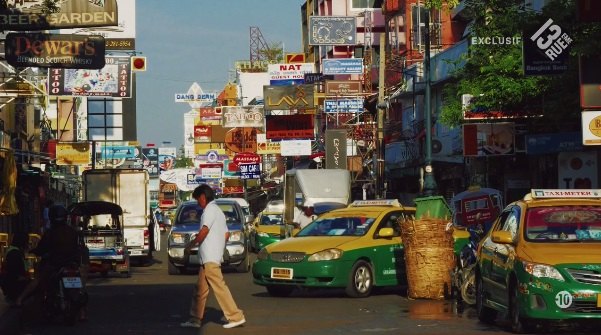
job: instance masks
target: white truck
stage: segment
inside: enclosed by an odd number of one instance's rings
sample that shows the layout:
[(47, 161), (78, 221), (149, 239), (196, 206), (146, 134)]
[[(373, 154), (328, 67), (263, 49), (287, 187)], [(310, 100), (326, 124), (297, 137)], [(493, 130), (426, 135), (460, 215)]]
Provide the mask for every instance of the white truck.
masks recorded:
[(149, 173), (144, 169), (93, 169), (84, 171), (82, 175), (83, 183), (83, 196), (85, 201), (108, 201), (119, 205), (123, 210), (123, 219), (124, 235), (131, 260), (143, 261), (152, 259), (152, 250), (160, 251), (160, 237), (159, 226), (151, 219), (149, 183)]

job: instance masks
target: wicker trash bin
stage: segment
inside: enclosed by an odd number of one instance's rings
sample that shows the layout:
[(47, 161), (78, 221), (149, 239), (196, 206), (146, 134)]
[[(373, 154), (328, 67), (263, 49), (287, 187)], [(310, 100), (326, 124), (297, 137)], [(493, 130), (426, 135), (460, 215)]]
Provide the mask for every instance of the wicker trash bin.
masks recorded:
[(444, 299), (450, 294), (451, 280), (450, 275), (455, 263), (455, 256), (453, 248), (453, 241), (452, 230), (447, 228), (448, 220), (436, 218), (423, 218), (417, 219), (407, 219), (400, 222), (405, 253), (405, 261), (408, 285), (408, 297), (415, 299)]

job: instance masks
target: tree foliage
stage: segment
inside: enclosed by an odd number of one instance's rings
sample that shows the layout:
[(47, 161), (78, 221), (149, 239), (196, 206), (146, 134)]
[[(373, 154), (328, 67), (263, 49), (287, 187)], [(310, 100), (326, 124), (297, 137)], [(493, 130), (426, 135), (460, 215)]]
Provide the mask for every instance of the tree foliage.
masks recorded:
[(561, 75), (549, 76), (525, 76), (522, 67), (522, 44), (471, 44), (468, 52), (461, 61), (466, 63), (453, 74), (453, 81), (445, 85), (443, 91), (444, 102), (439, 121), (449, 126), (458, 126), (462, 120), (461, 95), (466, 94), (473, 94), (472, 107), (495, 111), (544, 114), (547, 120), (559, 124), (564, 120), (579, 114), (578, 75), (578, 55), (599, 54), (601, 31), (598, 25), (584, 24), (576, 22), (576, 7), (574, 1), (560, 0), (551, 0), (541, 13), (524, 7), (524, 0), (468, 0), (466, 6), (469, 15), (473, 20), (471, 26), (471, 37), (521, 38), (524, 30), (528, 31), (541, 25), (544, 20), (550, 18), (567, 32), (574, 41), (570, 50), (569, 69)]

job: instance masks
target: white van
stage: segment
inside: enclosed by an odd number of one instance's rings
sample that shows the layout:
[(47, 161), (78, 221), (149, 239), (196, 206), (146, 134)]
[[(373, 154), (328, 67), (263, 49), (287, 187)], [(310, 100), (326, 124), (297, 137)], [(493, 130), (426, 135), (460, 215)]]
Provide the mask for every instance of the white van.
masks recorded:
[(251, 214), (250, 210), (250, 206), (247, 200), (243, 198), (233, 198), (227, 197), (227, 199), (236, 201), (242, 208), (244, 212), (246, 223), (250, 223), (254, 220), (254, 216)]

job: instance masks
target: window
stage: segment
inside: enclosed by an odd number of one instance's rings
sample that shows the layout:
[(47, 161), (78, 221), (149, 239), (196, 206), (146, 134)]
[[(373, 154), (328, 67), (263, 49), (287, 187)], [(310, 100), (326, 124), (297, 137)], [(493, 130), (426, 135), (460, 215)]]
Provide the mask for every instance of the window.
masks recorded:
[(351, 0), (351, 5), (352, 9), (381, 9), (382, 7), (383, 0)]
[(123, 140), (123, 114), (121, 101), (108, 100), (106, 99), (98, 100), (88, 99), (88, 103), (87, 107), (88, 113), (88, 139), (104, 141)]
[(514, 208), (515, 209), (512, 209), (504, 223), (502, 229), (503, 231), (507, 231), (511, 233), (513, 239), (515, 240), (517, 233), (517, 232), (519, 225), (519, 220), (520, 214), (518, 210)]

